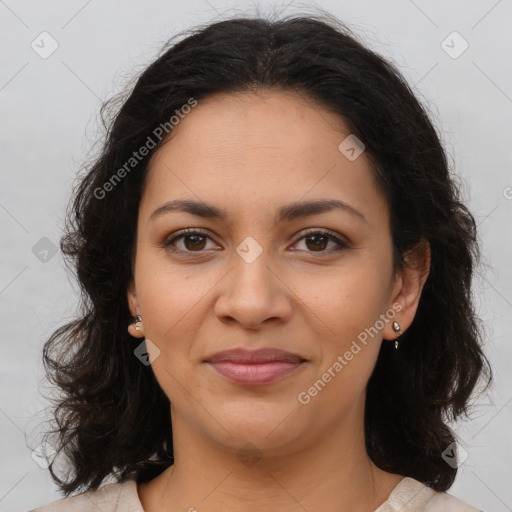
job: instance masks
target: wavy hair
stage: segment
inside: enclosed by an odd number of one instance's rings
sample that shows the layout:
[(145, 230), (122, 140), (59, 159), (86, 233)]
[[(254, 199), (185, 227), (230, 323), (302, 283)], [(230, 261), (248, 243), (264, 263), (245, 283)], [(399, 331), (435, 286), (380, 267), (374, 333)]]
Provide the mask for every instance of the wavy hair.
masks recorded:
[[(326, 14), (276, 19), (240, 17), (215, 22), (189, 30), (178, 42), (171, 38), (158, 57), (142, 72), (131, 91), (104, 104), (101, 111), (106, 131), (98, 156), (87, 164), (73, 191), (60, 244), (68, 268), (72, 269), (80, 287), (79, 316), (54, 331), (43, 347), (43, 363), (48, 378), (61, 392), (51, 408), (55, 428), (44, 435), (57, 438), (51, 443), (58, 452), (49, 467), (52, 477), (66, 497), (78, 490), (97, 489), (109, 475), (121, 482), (135, 474), (140, 483), (154, 478), (174, 462), (169, 402), (150, 368), (133, 356), (133, 340), (127, 332), (130, 316), (125, 292), (131, 277), (139, 205), (150, 158), (161, 147), (159, 143), (104, 195), (105, 183), (133, 157), (133, 151), (147, 144), (148, 137), (192, 98), (198, 101), (213, 94), (272, 89), (297, 92), (343, 118), (355, 135), (364, 142), (377, 181), (389, 204), (394, 260), (397, 269), (407, 264), (407, 254), (425, 240), (430, 244), (431, 266), (413, 323), (402, 336), (398, 352), (383, 342), (374, 371), (368, 381), (365, 415), (365, 436), (368, 455), (380, 469), (417, 479), (436, 490), (445, 491), (452, 485), (457, 471), (443, 460), (442, 453), (456, 438), (448, 423), (469, 412), (469, 400), (480, 378), (486, 374), (488, 386), (492, 381), (492, 370), (482, 350), (483, 329), (472, 302), (472, 280), (480, 255), (474, 218), (462, 201), (442, 144), (428, 114), (395, 66), (369, 49), (342, 23)], [(67, 475), (57, 476), (54, 465), (61, 454), (67, 459)]]

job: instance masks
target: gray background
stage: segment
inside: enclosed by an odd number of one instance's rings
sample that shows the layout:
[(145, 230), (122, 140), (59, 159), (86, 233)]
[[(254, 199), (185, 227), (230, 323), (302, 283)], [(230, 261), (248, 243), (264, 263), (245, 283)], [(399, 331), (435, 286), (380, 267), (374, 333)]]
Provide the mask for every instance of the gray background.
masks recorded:
[[(317, 4), (350, 25), (373, 49), (394, 61), (432, 112), (434, 122), (441, 128), (454, 171), (460, 175), (467, 201), (479, 224), (485, 263), (475, 278), (475, 297), (486, 328), (485, 350), (494, 367), (496, 382), (491, 394), (476, 401), (470, 421), (454, 424), (462, 446), (469, 454), (449, 492), (486, 511), (512, 511), (512, 443), (510, 435), (512, 420), (511, 358), (512, 276), (511, 256), (512, 186), (511, 164), (512, 82), (511, 63), (512, 43), (512, 0), (452, 1), (399, 0), (362, 2), (325, 0), (315, 4), (201, 0), (182, 2), (155, 0), (140, 2), (69, 0), (65, 2), (0, 0), (0, 139), (1, 161), (0, 210), (1, 241), (0, 298), (1, 333), (0, 384), (0, 511), (26, 510), (60, 498), (47, 470), (39, 466), (30, 453), (39, 445), (47, 393), (41, 361), (41, 349), (50, 332), (73, 316), (77, 289), (66, 273), (59, 251), (54, 256), (50, 250), (58, 245), (66, 205), (77, 170), (98, 135), (97, 117), (101, 101), (119, 91), (150, 62), (167, 38), (190, 26), (229, 15), (277, 12), (294, 13)], [(40, 53), (51, 49), (49, 36), (39, 36), (45, 30), (58, 43), (57, 51), (43, 59)]]

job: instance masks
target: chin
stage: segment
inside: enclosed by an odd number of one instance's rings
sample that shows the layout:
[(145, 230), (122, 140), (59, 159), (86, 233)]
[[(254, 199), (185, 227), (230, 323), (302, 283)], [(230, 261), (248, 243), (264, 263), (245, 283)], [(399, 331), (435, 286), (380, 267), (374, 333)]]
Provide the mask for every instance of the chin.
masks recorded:
[(298, 420), (290, 421), (293, 415), (289, 415), (290, 411), (279, 405), (269, 408), (268, 415), (261, 411), (255, 411), (254, 404), (252, 408), (241, 408), (233, 416), (223, 410), (222, 416), (221, 427), (216, 424), (215, 430), (217, 434), (215, 438), (220, 434), (219, 442), (236, 450), (248, 443), (252, 443), (257, 448), (261, 450), (271, 450), (274, 455), (277, 448), (293, 444), (297, 441), (304, 438), (306, 427), (302, 428)]

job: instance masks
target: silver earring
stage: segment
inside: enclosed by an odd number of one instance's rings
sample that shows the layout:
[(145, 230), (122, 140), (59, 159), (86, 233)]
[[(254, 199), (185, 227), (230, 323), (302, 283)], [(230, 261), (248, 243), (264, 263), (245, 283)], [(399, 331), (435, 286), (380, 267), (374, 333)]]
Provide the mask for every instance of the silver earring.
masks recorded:
[(392, 325), (393, 330), (398, 334), (397, 339), (395, 339), (394, 346), (395, 350), (398, 350), (399, 344), (398, 337), (403, 334), (402, 333), (400, 325), (398, 322), (394, 321)]
[[(136, 324), (142, 321), (142, 319), (141, 315), (137, 315), (133, 317), (132, 316), (131, 322), (132, 324)], [(140, 326), (135, 325), (135, 329), (138, 331), (140, 330)]]

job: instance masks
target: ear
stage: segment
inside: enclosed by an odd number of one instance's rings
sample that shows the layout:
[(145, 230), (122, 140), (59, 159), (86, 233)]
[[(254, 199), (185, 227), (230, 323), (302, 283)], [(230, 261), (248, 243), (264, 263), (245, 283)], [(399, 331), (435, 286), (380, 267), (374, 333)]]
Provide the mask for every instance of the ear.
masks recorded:
[[(132, 278), (128, 286), (127, 291), (127, 295), (128, 307), (132, 317), (136, 316), (141, 314), (140, 306), (138, 300), (136, 292), (135, 285), (133, 278)], [(136, 325), (130, 324), (128, 326), (128, 333), (134, 337), (139, 338), (144, 335), (143, 326), (142, 322)]]
[[(429, 274), (431, 258), (430, 246), (425, 239), (421, 239), (417, 244), (404, 255), (405, 264), (403, 269), (398, 271), (393, 283), (391, 297), (391, 303), (389, 306), (395, 305), (396, 316), (393, 319), (399, 323), (402, 334), (406, 331), (413, 322), (419, 303), (423, 287)], [(383, 338), (389, 340), (397, 339), (397, 334), (392, 328), (392, 322), (388, 322), (383, 330)], [(397, 305), (401, 305), (401, 309), (398, 309)]]
[(132, 278), (129, 283), (127, 290), (127, 297), (129, 310), (132, 316), (140, 315), (140, 308), (135, 288), (135, 284), (133, 278)]

